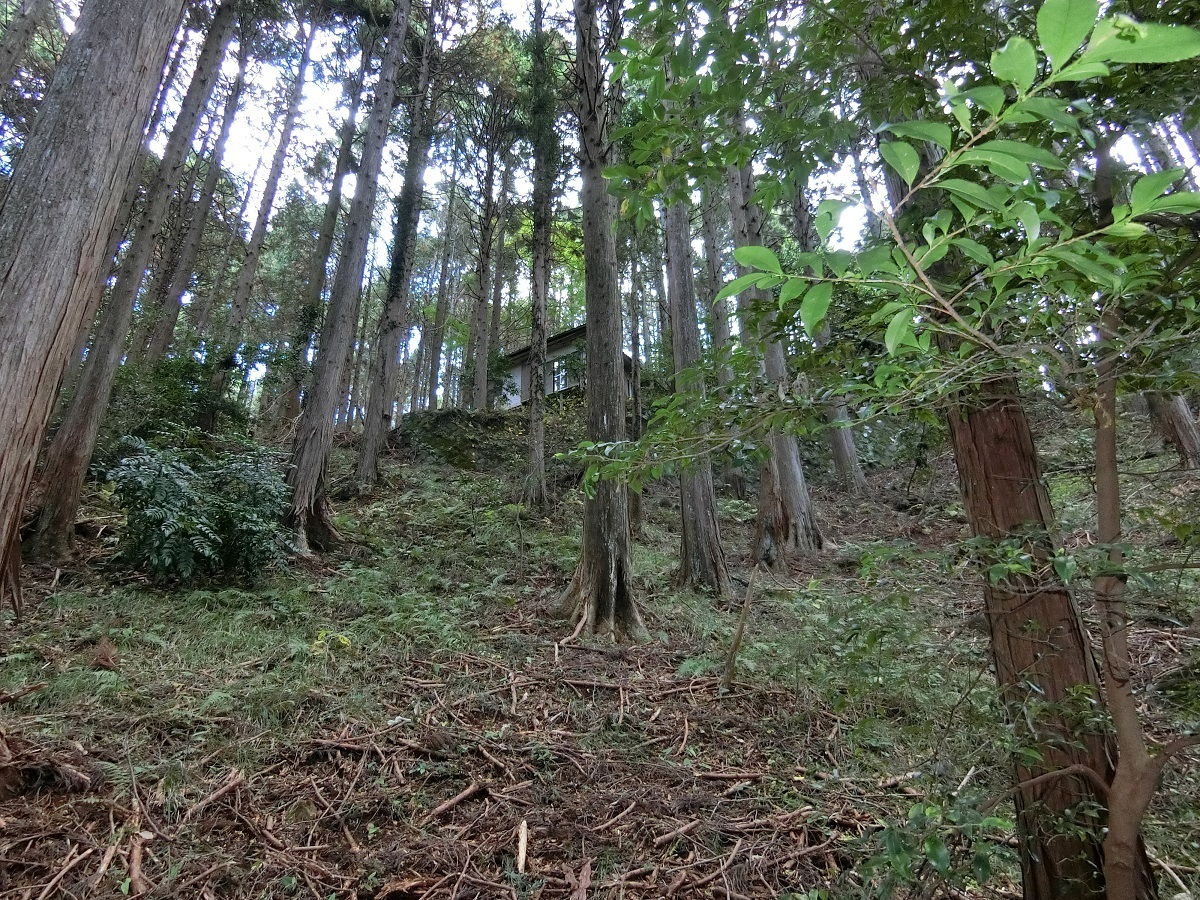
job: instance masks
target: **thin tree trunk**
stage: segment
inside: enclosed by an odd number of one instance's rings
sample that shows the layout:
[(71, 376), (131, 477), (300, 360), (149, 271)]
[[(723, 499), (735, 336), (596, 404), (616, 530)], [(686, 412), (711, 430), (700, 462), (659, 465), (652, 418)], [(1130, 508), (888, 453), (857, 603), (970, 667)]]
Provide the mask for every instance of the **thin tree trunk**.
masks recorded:
[[(681, 587), (712, 590), (720, 597), (730, 596), (732, 592), (717, 516), (711, 463), (706, 455), (679, 473), (681, 505), (682, 538), (677, 582)], [(703, 375), (688, 371), (701, 359), (700, 336), (697, 314), (688, 206), (682, 201), (677, 201), (666, 208), (664, 228), (667, 253), (668, 290), (673, 326), (673, 351), (676, 391), (681, 394), (694, 394), (702, 399), (704, 392)]]
[(502, 320), (502, 297), (503, 293), (506, 243), (507, 231), (511, 220), (513, 180), (513, 163), (510, 159), (506, 164), (502, 180), (501, 195), (496, 242), (489, 336), (490, 353), (498, 353), (500, 349), (500, 328)]
[(544, 0), (534, 0), (532, 51), (531, 139), (534, 158), (531, 221), (531, 334), (528, 395), (529, 407), (529, 468), (524, 495), (525, 502), (534, 509), (544, 509), (549, 503), (545, 464), (545, 439), (547, 327), (547, 297), (551, 259), (551, 237), (553, 188), (561, 156), (558, 136), (554, 128), (555, 98), (548, 52), (548, 37), (544, 29)]
[(0, 41), (0, 87), (6, 86), (12, 83), (20, 64), (24, 59), (39, 27), (51, 21), (55, 15), (53, 4), (48, 0), (22, 0), (9, 22)]
[(1155, 391), (1145, 391), (1154, 430), (1179, 454), (1181, 468), (1190, 470), (1200, 467), (1200, 429), (1185, 396)]
[(424, 177), (431, 144), (434, 113), (430, 91), (430, 72), (434, 49), (435, 29), (431, 24), (426, 36), (416, 90), (411, 103), (408, 154), (403, 185), (397, 199), (392, 255), (386, 296), (380, 316), (370, 368), (368, 405), (359, 447), (356, 481), (363, 486), (373, 486), (379, 480), (379, 456), (385, 445), (393, 420), (394, 399), (397, 392), (398, 356), (411, 331), (411, 283), (415, 260), (416, 242), (422, 206)]
[(60, 557), (70, 549), (82, 488), (124, 350), (136, 299), (172, 197), (179, 182), (201, 115), (209, 100), (236, 21), (237, 2), (225, 0), (212, 20), (195, 72), (164, 153), (156, 181), (149, 191), (146, 208), (113, 290), (82, 373), (74, 399), (46, 455), (41, 505), (31, 546), (34, 552), (49, 557)]
[[(281, 406), (281, 421), (294, 422), (300, 414), (302, 386), (318, 325), (320, 321), (321, 301), (326, 284), (326, 270), (333, 247), (338, 219), (341, 213), (343, 185), (353, 159), (353, 147), (363, 95), (361, 75), (346, 81), (344, 95), (349, 101), (349, 110), (341, 131), (339, 148), (327, 201), (305, 284), (305, 292), (299, 315), (300, 329), (293, 339), (293, 357), (286, 373)], [(363, 70), (370, 64), (365, 48)]]
[(489, 146), (485, 161), (485, 174), (481, 184), (482, 200), (480, 219), (474, 302), (472, 314), (468, 360), (474, 362), (471, 406), (479, 411), (485, 409), (487, 404), (488, 382), (489, 331), (488, 312), (489, 289), (495, 234), (498, 222), (496, 211), (497, 204), (493, 195), (496, 170), (496, 152)]
[(333, 522), (326, 491), (325, 480), (343, 367), (354, 336), (354, 307), (361, 290), (382, 159), (396, 88), (396, 78), (402, 58), (409, 17), (409, 0), (398, 0), (389, 25), (376, 94), (369, 119), (357, 179), (357, 187), (345, 229), (344, 248), (338, 267), (316, 357), (309, 399), (299, 423), (287, 481), (294, 491), (289, 519), (297, 534), (297, 547), (307, 553), (313, 545), (321, 549), (341, 540)]
[[(437, 398), (446, 324), (451, 303), (450, 282), (450, 266), (454, 243), (454, 210), (457, 193), (457, 183), (460, 148), (456, 145), (452, 162), (446, 213), (442, 238), (442, 251), (434, 321), (429, 343), (428, 384), (428, 408), (437, 410)], [(447, 405), (451, 405), (449, 395), (444, 392), (444, 399)]]
[[(255, 224), (239, 269), (223, 340), (214, 349), (215, 366), (213, 371), (212, 394), (216, 401), (222, 396), (229, 373), (237, 366), (236, 358), (240, 350), (240, 332), (249, 313), (250, 301), (276, 196), (290, 147), (293, 132), (300, 107), (317, 27), (315, 20), (310, 23), (304, 40), (296, 78), (289, 91), (280, 134), (268, 173)], [(214, 402), (205, 425), (209, 430), (213, 427), (218, 406)]]
[[(122, 0), (92, 0), (84, 6), (0, 205), (0, 422), (0, 595), (9, 594), (15, 606), (20, 606), (20, 521), (36, 458), (69, 353), (86, 321), (95, 313), (95, 284), (108, 262), (105, 256), (124, 188), (128, 182), (171, 39), (181, 18), (182, 0), (134, 6)], [(105, 85), (104, 90), (82, 90), (81, 85)], [(54, 217), (44, 215), (46, 209), (57, 210)]]
[(246, 49), (239, 53), (239, 70), (228, 96), (217, 141), (208, 161), (208, 167), (202, 187), (193, 209), (191, 222), (181, 250), (179, 262), (164, 298), (163, 309), (146, 350), (144, 358), (147, 364), (154, 365), (161, 361), (170, 346), (182, 307), (182, 297), (190, 286), (203, 237), (219, 182), (226, 147), (245, 84), (246, 69), (249, 58), (249, 45), (246, 41)]
[[(621, 309), (614, 233), (615, 208), (603, 174), (613, 157), (609, 131), (615, 113), (604, 76), (597, 0), (574, 0), (580, 139), (581, 202), (586, 286), (587, 332), (587, 398), (589, 439), (598, 442), (621, 441), (625, 435), (625, 384), (623, 366)], [(641, 636), (645, 631), (633, 592), (627, 489), (616, 481), (601, 481), (585, 501), (581, 557), (574, 575), (560, 602), (579, 629), (590, 634), (610, 635), (615, 639)], [(620, 17), (612, 16), (616, 28)]]
[[(824, 539), (817, 524), (795, 437), (774, 430), (768, 437), (770, 453), (760, 472), (759, 503), (753, 559), (774, 568), (783, 568), (789, 555), (816, 553), (824, 547)], [(735, 244), (741, 246), (761, 245), (762, 241), (761, 209), (753, 202), (753, 176), (749, 166), (731, 168), (729, 173), (730, 205)], [(770, 332), (775, 317), (768, 313), (760, 330), (760, 339), (763, 343), (764, 373), (768, 382), (778, 388), (789, 383), (784, 351), (778, 341), (761, 336)], [(748, 304), (762, 299), (756, 292), (747, 292), (739, 306), (743, 341), (751, 337)]]

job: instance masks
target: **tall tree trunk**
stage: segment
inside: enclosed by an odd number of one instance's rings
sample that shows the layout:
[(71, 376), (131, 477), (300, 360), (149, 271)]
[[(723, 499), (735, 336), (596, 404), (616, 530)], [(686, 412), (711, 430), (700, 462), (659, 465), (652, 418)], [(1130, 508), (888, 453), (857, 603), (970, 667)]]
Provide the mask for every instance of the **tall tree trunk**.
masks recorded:
[(179, 183), (200, 118), (209, 100), (235, 24), (238, 3), (227, 0), (217, 10), (161, 162), (158, 175), (148, 194), (146, 209), (120, 271), (82, 373), (76, 394), (59, 430), (48, 449), (42, 479), (44, 490), (31, 549), (48, 557), (62, 556), (70, 549), (81, 491), (124, 350), (136, 299), (172, 197)]
[(289, 519), (297, 533), (297, 545), (301, 552), (309, 552), (311, 547), (327, 547), (341, 539), (333, 521), (324, 485), (342, 374), (354, 335), (356, 301), (361, 291), (383, 150), (395, 97), (397, 73), (402, 59), (409, 18), (410, 0), (397, 0), (388, 30), (375, 98), (368, 121), (355, 195), (346, 224), (343, 250), (335, 277), (319, 345), (308, 402), (299, 422), (287, 481), (294, 491)]
[[(97, 307), (101, 304), (110, 275), (116, 267), (115, 261), (128, 228), (136, 226), (131, 220), (141, 184), (146, 162), (150, 156), (150, 146), (156, 137), (166, 111), (167, 102), (189, 44), (190, 30), (182, 28), (169, 53), (169, 61), (156, 95), (155, 103), (143, 136), (143, 140), (124, 190), (116, 220), (108, 238), (107, 265), (99, 270), (93, 291)], [(76, 385), (84, 360), (84, 353), (90, 342), (96, 321), (94, 312), (77, 337), (75, 349), (70, 358), (59, 399), (59, 420), (64, 416), (75, 394)]]
[(54, 6), (51, 0), (22, 0), (10, 19), (8, 24), (0, 41), (0, 88), (10, 85), (15, 77), (18, 67), (25, 57), (38, 28), (52, 21), (55, 16)]
[[(280, 418), (284, 422), (294, 422), (300, 414), (302, 387), (320, 318), (321, 302), (326, 284), (326, 270), (335, 239), (337, 222), (341, 213), (344, 181), (353, 161), (353, 147), (363, 95), (361, 74), (346, 80), (344, 95), (349, 101), (349, 109), (340, 134), (339, 148), (326, 205), (306, 279), (305, 290), (298, 318), (300, 327), (293, 339), (291, 360), (286, 372)], [(364, 48), (364, 62), (360, 72), (368, 67), (367, 52)]]
[[(1023, 839), (1021, 857), (1026, 900), (1103, 897), (1101, 848), (1096, 836), (1101, 825), (1085, 812), (1101, 802), (1088, 778), (1063, 776), (1025, 786), (1037, 777), (1073, 766), (1087, 767), (1108, 781), (1112, 772), (1106, 737), (1077, 731), (1066, 712), (1085, 690), (1093, 699), (1101, 696), (1099, 679), (1082, 618), (1070, 590), (1049, 573), (1041, 577), (1013, 577), (984, 589), (993, 660), (1009, 719), (1021, 744), (1036, 747), (1042, 758), (1036, 762), (1026, 755), (1015, 756), (1018, 822)], [(1053, 513), (1026, 416), (1011, 379), (992, 382), (948, 416), (966, 514), (974, 536), (1000, 541), (1019, 534), (1041, 570), (1049, 570), (1048, 560), (1055, 552), (1048, 533), (1053, 527)], [(1066, 813), (1087, 828), (1063, 828), (1058, 818)]]
[[(273, 208), (290, 147), (293, 132), (300, 107), (317, 26), (315, 19), (309, 25), (303, 44), (296, 78), (289, 90), (280, 134), (269, 170), (254, 227), (239, 269), (224, 337), (214, 349), (213, 357), (215, 361), (212, 386), (213, 397), (218, 400), (223, 395), (229, 374), (237, 365), (236, 357), (240, 349), (240, 332), (249, 313), (250, 301)], [(209, 406), (206, 427), (211, 428), (215, 423), (215, 417), (218, 405)]]
[(555, 124), (555, 97), (548, 51), (548, 36), (544, 28), (544, 0), (534, 0), (532, 51), (531, 139), (534, 159), (531, 222), (531, 334), (528, 395), (529, 409), (529, 468), (524, 494), (525, 502), (535, 509), (544, 509), (549, 503), (545, 464), (545, 439), (547, 327), (547, 297), (551, 259), (551, 237), (553, 189), (561, 157), (561, 150)]
[(481, 186), (482, 198), (480, 216), (478, 253), (476, 260), (476, 275), (468, 357), (474, 363), (471, 406), (478, 410), (486, 409), (488, 389), (489, 324), (488, 320), (491, 267), (496, 229), (498, 224), (496, 213), (497, 204), (494, 195), (496, 167), (496, 154), (494, 148), (488, 146), (485, 162), (485, 172)]
[(1193, 469), (1200, 467), (1200, 430), (1186, 398), (1181, 395), (1147, 390), (1145, 396), (1147, 400), (1154, 429), (1179, 455), (1181, 469)]
[[(847, 403), (844, 397), (838, 397), (826, 406), (825, 413), (827, 421), (831, 427), (826, 431), (837, 480), (851, 496), (862, 496), (868, 489), (866, 478), (860, 463)], [(806, 191), (806, 179), (797, 178), (793, 188), (793, 232), (801, 251), (810, 252), (819, 250), (819, 241)], [(830, 336), (829, 324), (825, 323), (817, 340), (822, 344), (827, 343)]]
[[(574, 0), (580, 142), (581, 200), (586, 288), (587, 332), (587, 398), (589, 439), (600, 443), (624, 439), (626, 391), (623, 367), (621, 306), (614, 234), (615, 208), (603, 174), (613, 157), (609, 131), (615, 117), (602, 62), (603, 42), (598, 21), (598, 0)], [(614, 481), (600, 481), (585, 502), (581, 556), (572, 581), (561, 599), (580, 631), (619, 638), (641, 636), (645, 631), (633, 592), (627, 488)], [(620, 18), (612, 15), (613, 27), (618, 27)]]
[[(817, 523), (795, 437), (774, 430), (768, 437), (770, 453), (760, 472), (759, 499), (753, 559), (775, 569), (785, 567), (788, 556), (796, 553), (809, 554), (820, 551), (825, 543)], [(749, 166), (731, 168), (729, 172), (730, 206), (735, 243), (738, 247), (762, 244), (762, 212), (753, 201), (753, 176)], [(763, 342), (764, 373), (768, 382), (778, 387), (786, 386), (788, 379), (785, 353), (778, 341), (767, 337), (774, 323), (774, 316), (768, 313), (760, 329), (759, 339)], [(739, 306), (743, 340), (752, 338), (748, 304), (763, 300), (757, 292), (747, 292)]]
[[(682, 520), (680, 561), (677, 582), (681, 587), (713, 590), (720, 598), (733, 594), (716, 513), (716, 504), (711, 463), (707, 456), (702, 456), (679, 474)], [(690, 370), (701, 358), (688, 206), (682, 201), (677, 201), (666, 208), (664, 228), (667, 253), (668, 290), (673, 326), (673, 357), (677, 393), (702, 396), (705, 389), (702, 375)]]
[(0, 431), (0, 596), (9, 593), (16, 607), (20, 598), (20, 521), (37, 454), (70, 351), (84, 325), (95, 312), (95, 284), (109, 262), (105, 256), (125, 185), (129, 179), (171, 39), (179, 22), (184, 0), (133, 5), (123, 0), (90, 0), (83, 8), (0, 205), (0, 419), (5, 425)]
[(430, 75), (436, 30), (431, 23), (426, 36), (417, 87), (411, 102), (409, 139), (404, 181), (397, 200), (392, 254), (387, 290), (378, 325), (368, 381), (369, 397), (360, 444), (355, 478), (360, 485), (371, 486), (379, 480), (379, 456), (385, 445), (393, 419), (394, 400), (397, 390), (398, 356), (411, 331), (411, 284), (415, 260), (416, 242), (422, 206), (424, 177), (432, 139), (432, 127), (435, 114), (430, 93)]
[(502, 300), (504, 283), (506, 242), (507, 231), (511, 221), (513, 180), (513, 161), (507, 160), (502, 181), (500, 207), (497, 232), (489, 334), (489, 353), (498, 353), (500, 349), (500, 328), (502, 321)]
[(192, 218), (180, 252), (179, 262), (163, 299), (163, 308), (144, 355), (145, 363), (155, 365), (162, 360), (170, 346), (182, 307), (182, 297), (190, 287), (203, 237), (218, 186), (226, 147), (245, 84), (246, 69), (249, 61), (249, 42), (245, 42), (245, 49), (239, 51), (239, 70), (228, 96), (217, 140), (209, 159), (206, 175), (192, 212)]
[[(453, 251), (455, 230), (454, 219), (460, 147), (456, 144), (452, 161), (446, 212), (442, 238), (442, 249), (434, 321), (429, 341), (428, 384), (427, 404), (429, 409), (437, 409), (437, 398), (446, 325), (452, 299), (450, 289), (451, 256)], [(447, 406), (451, 405), (449, 394), (444, 392), (444, 399)]]

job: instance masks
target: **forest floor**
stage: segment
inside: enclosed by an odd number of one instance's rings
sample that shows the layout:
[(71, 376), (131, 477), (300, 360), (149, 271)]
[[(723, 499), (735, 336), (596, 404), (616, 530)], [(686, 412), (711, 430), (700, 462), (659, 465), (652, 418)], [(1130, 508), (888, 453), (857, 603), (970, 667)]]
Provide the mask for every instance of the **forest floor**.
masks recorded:
[[(348, 543), (340, 552), (265, 578), (257, 587), (159, 588), (116, 567), (112, 510), (94, 505), (76, 565), (28, 572), (27, 616), (0, 632), (0, 711), (23, 778), (18, 795), (0, 804), (0, 898), (103, 897), (192, 898), (698, 898), (868, 896), (1018, 896), (1010, 808), (1001, 803), (987, 820), (972, 811), (1005, 791), (1009, 746), (988, 668), (977, 575), (949, 549), (964, 537), (949, 458), (934, 459), (931, 477), (910, 492), (912, 470), (875, 473), (870, 497), (856, 500), (822, 489), (815, 493), (831, 549), (779, 577), (758, 577), (734, 690), (718, 689), (742, 596), (724, 604), (671, 587), (678, 502), (665, 483), (646, 492), (635, 554), (636, 579), (651, 641), (622, 648), (569, 640), (569, 628), (549, 614), (577, 559), (582, 499), (571, 489), (543, 519), (515, 504), (517, 477), (484, 464), (482, 473), (394, 454), (378, 491), (337, 506)], [(1177, 707), (1147, 698), (1147, 714), (1156, 728), (1196, 713), (1195, 682), (1200, 634), (1158, 601), (1133, 635), (1144, 685), (1176, 685)], [(1195, 760), (1168, 773), (1147, 830), (1152, 852), (1169, 868), (1163, 892), (1200, 889), (1200, 769)], [(724, 536), (740, 591), (747, 588), (752, 505), (722, 498)]]

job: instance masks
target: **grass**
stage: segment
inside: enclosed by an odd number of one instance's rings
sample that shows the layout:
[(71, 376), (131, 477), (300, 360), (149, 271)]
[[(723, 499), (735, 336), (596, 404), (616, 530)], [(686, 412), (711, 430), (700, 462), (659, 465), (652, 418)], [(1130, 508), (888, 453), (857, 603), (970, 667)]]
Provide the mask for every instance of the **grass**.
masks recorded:
[[(565, 628), (545, 612), (569, 577), (578, 552), (581, 499), (572, 491), (545, 517), (515, 505), (517, 476), (390, 461), (379, 490), (338, 509), (349, 547), (319, 564), (272, 574), (256, 587), (150, 588), (114, 571), (70, 570), (4, 638), (0, 691), (47, 683), (10, 707), (9, 726), (97, 775), (91, 792), (43, 791), (44, 805), (21, 815), (19, 834), (88, 834), (98, 845), (122, 847), (149, 821), (173, 836), (150, 867), (164, 896), (219, 865), (204, 881), (217, 897), (388, 896), (382, 886), (403, 876), (431, 891), (443, 877), (461, 878), (462, 896), (564, 896), (587, 860), (600, 897), (662, 896), (672, 880), (725, 871), (748, 893), (769, 884), (779, 897), (858, 896), (937, 877), (929, 861), (949, 853), (953, 885), (972, 894), (1012, 895), (1016, 875), (1003, 821), (959, 841), (961, 817), (1002, 791), (1009, 780), (1008, 745), (988, 667), (986, 636), (976, 626), (979, 583), (953, 549), (962, 531), (944, 469), (912, 512), (821, 491), (817, 497), (836, 550), (803, 563), (789, 578), (760, 579), (732, 693), (716, 689), (737, 613), (670, 583), (679, 538), (675, 497), (668, 483), (648, 489), (633, 559), (651, 643), (634, 649), (564, 645)], [(1179, 727), (1200, 718), (1194, 648), (1167, 655), (1146, 631), (1147, 705), (1155, 728)], [(1150, 844), (1185, 869), (1199, 861), (1196, 765), (1169, 771), (1148, 830)], [(68, 849), (58, 837), (28, 844), (20, 863), (0, 862), (11, 884), (48, 884)], [(1137, 610), (1184, 621), (1194, 595), (1187, 576), (1137, 587)], [(753, 506), (722, 498), (722, 524), (736, 582), (745, 585)], [(1067, 472), (1050, 483), (1069, 535), (1087, 528), (1087, 483)], [(1163, 557), (1178, 553), (1153, 514), (1138, 515), (1135, 538)], [(518, 873), (512, 837), (523, 820), (531, 831), (531, 868)], [(473, 782), (488, 786), (487, 799), (465, 800), (431, 822), (429, 814)], [(1194, 496), (1182, 478), (1166, 503), (1151, 507), (1177, 517)], [(905, 473), (875, 475), (877, 498), (903, 487)], [(247, 784), (201, 807), (236, 771)], [(129, 864), (123, 848), (106, 879), (118, 888)], [(695, 818), (702, 822), (685, 836), (654, 843)], [(99, 800), (136, 814), (100, 815)], [(796, 857), (797, 844), (829, 849)], [(635, 811), (596, 831), (632, 804)]]

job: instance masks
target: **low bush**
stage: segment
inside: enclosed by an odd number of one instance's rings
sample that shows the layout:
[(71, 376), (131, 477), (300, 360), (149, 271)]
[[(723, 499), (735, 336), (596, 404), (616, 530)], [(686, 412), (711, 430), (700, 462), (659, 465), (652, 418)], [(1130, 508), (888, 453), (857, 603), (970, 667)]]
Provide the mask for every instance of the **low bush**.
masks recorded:
[(127, 511), (127, 524), (121, 539), (121, 556), (126, 562), (151, 574), (156, 580), (186, 582), (205, 576), (253, 579), (286, 556), (288, 545), (281, 521), (289, 491), (269, 453), (246, 439), (226, 439), (222, 444), (191, 431), (172, 433), (169, 447), (156, 446), (139, 437), (126, 437), (120, 462), (109, 474), (117, 502)]

